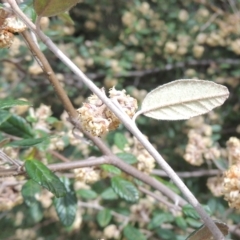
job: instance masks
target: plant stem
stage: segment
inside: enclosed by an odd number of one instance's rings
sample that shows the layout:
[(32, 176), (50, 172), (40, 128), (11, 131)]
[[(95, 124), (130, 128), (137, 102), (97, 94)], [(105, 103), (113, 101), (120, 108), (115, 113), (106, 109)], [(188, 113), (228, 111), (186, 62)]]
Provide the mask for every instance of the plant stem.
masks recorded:
[(58, 171), (69, 170), (78, 168), (96, 166), (104, 164), (110, 164), (117, 167), (123, 171), (131, 176), (132, 176), (154, 188), (162, 193), (172, 200), (175, 204), (179, 204), (181, 207), (188, 203), (187, 202), (163, 184), (155, 179), (139, 171), (130, 165), (122, 161), (118, 158), (116, 156), (112, 155), (113, 156), (104, 156), (96, 158), (97, 157), (91, 157), (85, 160), (73, 161), (66, 163), (61, 163), (51, 164), (47, 167), (53, 171)]
[(73, 106), (66, 93), (60, 84), (54, 72), (45, 56), (39, 49), (35, 42), (33, 41), (32, 37), (29, 32), (26, 29), (25, 31), (21, 33), (27, 43), (33, 54), (37, 59), (37, 62), (40, 62), (40, 65), (47, 76), (54, 89), (54, 90), (63, 104), (65, 109), (72, 118), (77, 118), (78, 115), (77, 115), (76, 111)]

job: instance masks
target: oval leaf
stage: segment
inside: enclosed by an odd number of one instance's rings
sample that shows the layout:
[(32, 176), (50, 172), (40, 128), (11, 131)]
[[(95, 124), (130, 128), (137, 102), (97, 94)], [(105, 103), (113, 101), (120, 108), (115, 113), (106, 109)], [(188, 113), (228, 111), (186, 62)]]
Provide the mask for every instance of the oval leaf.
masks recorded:
[(129, 153), (121, 152), (123, 153), (117, 153), (116, 156), (123, 160), (125, 162), (129, 164), (133, 164), (137, 162), (138, 162), (137, 158), (133, 155)]
[(103, 164), (102, 166), (101, 164), (101, 169), (107, 172), (112, 173), (118, 175), (122, 174), (121, 173), (121, 170), (118, 168), (114, 166), (107, 164)]
[(52, 172), (41, 162), (37, 160), (32, 159), (30, 160), (26, 160), (25, 163), (25, 168), (27, 173), (29, 177), (43, 187), (47, 189), (51, 192), (57, 197), (63, 197), (66, 193), (66, 189), (65, 187), (58, 177)]
[(136, 202), (139, 198), (139, 193), (135, 186), (130, 182), (120, 177), (116, 176), (116, 177), (111, 178), (111, 185), (114, 191), (122, 198), (128, 201), (132, 202)]
[(11, 113), (7, 111), (1, 110), (0, 113), (0, 125), (6, 121), (9, 120), (7, 119), (11, 117)]
[(109, 209), (104, 209), (100, 211), (99, 211), (97, 215), (97, 219), (98, 223), (101, 227), (104, 227), (108, 225), (111, 220), (112, 217), (111, 212)]
[(160, 239), (169, 240), (177, 239), (176, 236), (176, 234), (171, 230), (162, 228), (158, 228), (157, 230), (156, 228), (156, 232), (160, 238)]
[(38, 144), (42, 142), (48, 138), (43, 137), (45, 138), (28, 139), (19, 140), (13, 141), (12, 142), (8, 144), (8, 146), (15, 147), (30, 147)]
[(20, 137), (25, 138), (33, 138), (34, 136), (34, 135), (30, 126), (22, 117), (15, 115), (11, 115), (9, 118), (0, 125), (0, 130), (6, 133), (11, 135)]
[(185, 230), (187, 228), (187, 224), (184, 218), (180, 216), (177, 216), (175, 219), (176, 225), (182, 229)]
[(199, 219), (199, 215), (193, 206), (189, 204), (185, 204), (187, 205), (184, 205), (182, 209), (184, 214), (188, 217), (195, 218), (195, 219)]
[(181, 120), (188, 119), (192, 117), (204, 114), (210, 111), (214, 108), (222, 105), (229, 95), (228, 89), (224, 86), (215, 83), (210, 81), (200, 80), (195, 80), (188, 79), (184, 80), (177, 80), (164, 85), (159, 87), (148, 93), (143, 101), (141, 110), (136, 115), (143, 114), (146, 116), (160, 120)]
[(5, 99), (7, 100), (3, 99), (5, 100), (0, 100), (0, 109), (8, 108), (11, 107), (19, 105), (31, 105), (29, 102), (21, 100), (15, 100)]
[[(186, 240), (209, 240), (213, 239), (212, 233), (210, 231), (205, 225), (202, 225), (199, 229), (195, 230)], [(228, 226), (224, 223), (215, 221), (215, 223), (219, 229), (224, 235), (225, 237), (228, 233)]]
[(35, 0), (34, 3), (34, 8), (36, 12), (39, 16), (54, 16), (56, 15), (64, 12), (67, 11), (78, 3), (80, 0), (40, 0)]
[(98, 197), (98, 194), (94, 191), (90, 189), (81, 189), (77, 191), (77, 194), (81, 197), (85, 199), (90, 200), (94, 199)]
[(118, 199), (118, 196), (110, 186), (109, 188), (105, 189), (101, 194), (102, 199), (107, 200), (114, 200)]
[(118, 132), (118, 134), (117, 132), (114, 136), (114, 144), (121, 150), (123, 150), (126, 145), (128, 142), (126, 138), (123, 134)]
[(40, 222), (43, 218), (43, 211), (44, 213), (42, 206), (40, 202), (36, 201), (37, 202), (33, 202), (35, 203), (30, 205), (32, 206), (28, 207), (28, 211), (26, 213), (26, 211), (24, 212), (25, 216), (29, 216), (29, 219), (28, 220), (32, 223), (30, 224), (35, 223), (36, 223)]
[(168, 222), (172, 222), (174, 219), (173, 215), (170, 213), (165, 212), (157, 214), (151, 219), (151, 220), (149, 224), (148, 225), (148, 229), (152, 230), (153, 229), (157, 227), (159, 227), (164, 223)]
[(70, 181), (66, 178), (63, 178), (61, 179), (64, 185), (67, 190), (67, 194), (63, 197), (59, 198), (54, 198), (54, 201), (53, 201), (56, 211), (61, 222), (64, 226), (70, 226), (74, 222), (76, 214), (77, 208), (77, 198), (75, 193), (72, 188)]
[(24, 13), (26, 15), (33, 21), (31, 22), (35, 22), (36, 20), (36, 16), (37, 16), (35, 11), (33, 7), (33, 0), (27, 0), (25, 1), (19, 5), (20, 8)]
[(40, 192), (41, 188), (40, 185), (31, 179), (24, 184), (21, 190), (22, 195), (26, 204), (29, 206), (36, 203), (37, 201), (35, 197), (36, 194)]
[(124, 228), (123, 232), (124, 236), (127, 240), (134, 240), (132, 239), (141, 240), (146, 240), (146, 237), (137, 229), (129, 225), (128, 225)]
[(68, 192), (64, 197), (58, 198), (54, 198), (54, 201), (53, 201), (56, 211), (61, 222), (64, 226), (70, 226), (74, 222), (76, 214), (77, 206), (77, 200), (76, 196), (74, 192)]

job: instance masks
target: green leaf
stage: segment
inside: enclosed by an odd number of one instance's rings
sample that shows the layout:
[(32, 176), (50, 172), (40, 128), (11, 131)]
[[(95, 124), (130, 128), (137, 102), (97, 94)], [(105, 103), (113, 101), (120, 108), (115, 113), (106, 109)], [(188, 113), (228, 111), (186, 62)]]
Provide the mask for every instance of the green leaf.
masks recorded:
[(37, 223), (41, 221), (43, 217), (43, 209), (40, 203), (41, 202), (36, 201), (38, 202), (35, 202), (35, 203), (30, 206), (32, 207), (28, 207), (28, 210), (31, 218), (34, 223)]
[(130, 182), (120, 177), (116, 176), (116, 177), (111, 178), (111, 185), (114, 191), (122, 198), (128, 201), (132, 202), (136, 202), (139, 198), (139, 193), (136, 187)]
[(121, 170), (118, 168), (114, 166), (106, 164), (102, 164), (104, 165), (101, 165), (101, 167), (104, 171), (109, 172), (114, 174), (119, 175), (121, 174)]
[(184, 219), (186, 220), (186, 221), (191, 227), (198, 228), (203, 224), (198, 220), (193, 219), (195, 218), (188, 217)]
[(21, 100), (11, 100), (7, 99), (5, 100), (0, 100), (0, 109), (8, 108), (18, 105), (31, 105), (29, 102)]
[(179, 216), (175, 218), (176, 225), (179, 227), (184, 230), (187, 228), (187, 224), (184, 218), (180, 216)]
[(15, 147), (30, 147), (38, 144), (43, 142), (43, 141), (47, 139), (45, 136), (44, 138), (28, 139), (26, 139), (14, 141), (8, 144), (8, 146)]
[(114, 136), (114, 144), (121, 150), (123, 150), (126, 144), (128, 143), (126, 137), (121, 133), (116, 133)]
[(115, 193), (113, 189), (109, 187), (110, 188), (108, 188), (101, 193), (101, 195), (102, 199), (107, 200), (114, 200), (118, 199), (118, 195)]
[(70, 13), (60, 13), (58, 16), (58, 18), (62, 20), (64, 24), (72, 25), (73, 27), (74, 23), (74, 22), (69, 14)]
[(156, 214), (152, 219), (148, 225), (148, 228), (151, 230), (157, 227), (159, 227), (164, 223), (168, 222), (172, 222), (174, 219), (173, 215), (171, 213), (163, 212), (162, 213)]
[(126, 239), (129, 240), (147, 240), (147, 239), (139, 230), (135, 228), (130, 225), (127, 225), (123, 230), (123, 234)]
[(203, 208), (210, 217), (213, 213), (213, 212), (208, 205), (202, 205)]
[(228, 168), (228, 161), (225, 160), (227, 159), (220, 158), (218, 159), (214, 159), (213, 162), (217, 167), (218, 169), (227, 170)]
[(1, 110), (0, 111), (0, 125), (6, 121), (11, 117), (11, 113), (7, 111)]
[(199, 219), (199, 216), (197, 212), (193, 207), (193, 206), (189, 204), (185, 204), (187, 205), (184, 205), (182, 209), (184, 214), (189, 217), (197, 219)]
[(175, 184), (169, 181), (163, 179), (159, 177), (155, 176), (156, 179), (158, 180), (173, 191), (178, 194), (181, 194), (180, 189), (179, 191), (179, 187), (178, 189)]
[(99, 211), (97, 215), (97, 220), (98, 224), (102, 227), (104, 227), (108, 225), (112, 218), (111, 211), (108, 209), (104, 209), (100, 211)]
[(98, 194), (94, 191), (90, 189), (81, 189), (77, 191), (77, 194), (81, 197), (85, 199), (89, 200), (97, 198)]
[(31, 205), (36, 203), (37, 201), (35, 197), (36, 194), (40, 192), (41, 188), (39, 184), (34, 181), (30, 179), (22, 186), (21, 192), (23, 197), (26, 204), (26, 205), (31, 206)]
[(25, 14), (26, 15), (33, 21), (31, 22), (35, 22), (36, 20), (37, 15), (33, 7), (33, 0), (27, 0), (27, 1), (25, 0), (22, 4), (21, 2), (19, 6), (20, 8)]
[(74, 222), (76, 214), (77, 208), (77, 198), (74, 191), (72, 191), (71, 185), (69, 179), (65, 178), (62, 179), (62, 180), (66, 189), (68, 189), (67, 193), (64, 197), (58, 198), (54, 198), (54, 200), (53, 202), (59, 218), (61, 222), (64, 226), (70, 226)]
[(168, 240), (176, 240), (176, 236), (174, 232), (172, 230), (160, 228), (156, 230), (157, 234), (159, 235), (161, 239)]
[(132, 154), (123, 152), (124, 153), (117, 153), (116, 155), (125, 162), (129, 164), (133, 164), (137, 162), (138, 161), (136, 157), (133, 155)]
[(20, 137), (25, 138), (33, 138), (34, 136), (33, 132), (30, 126), (22, 117), (12, 114), (7, 120), (0, 125), (0, 130), (6, 133), (11, 135)]
[(35, 10), (39, 16), (54, 16), (66, 11), (67, 11), (70, 9), (80, 1), (78, 0), (67, 0), (69, 1), (63, 0), (35, 0), (34, 2), (34, 6)]
[(39, 184), (43, 187), (47, 189), (51, 192), (57, 197), (62, 197), (67, 193), (66, 189), (64, 185), (56, 175), (51, 171), (41, 162), (37, 160), (33, 159), (29, 160), (26, 160), (25, 163), (26, 172), (30, 178)]

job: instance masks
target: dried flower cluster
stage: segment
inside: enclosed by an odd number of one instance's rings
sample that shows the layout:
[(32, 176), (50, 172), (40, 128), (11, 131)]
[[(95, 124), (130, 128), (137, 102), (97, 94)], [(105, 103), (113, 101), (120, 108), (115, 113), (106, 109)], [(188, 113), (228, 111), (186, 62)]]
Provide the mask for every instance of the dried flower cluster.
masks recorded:
[(211, 126), (204, 123), (204, 120), (202, 116), (199, 117), (191, 119), (186, 124), (192, 128), (188, 133), (188, 143), (185, 150), (184, 159), (188, 162), (193, 165), (198, 166), (202, 165), (204, 162), (204, 160), (215, 160), (219, 158), (221, 153), (219, 149), (213, 145), (213, 143), (211, 139), (212, 131)]
[(230, 166), (239, 162), (240, 162), (240, 141), (239, 139), (235, 137), (231, 137), (227, 142), (226, 145), (227, 143), (227, 148), (228, 158), (229, 164)]
[[(120, 123), (119, 119), (110, 111), (107, 107), (96, 95), (93, 95), (88, 98), (88, 103), (83, 103), (83, 106), (76, 111), (79, 113), (79, 118), (81, 122), (84, 129), (89, 132), (94, 136), (101, 136), (109, 131), (117, 129)], [(119, 91), (114, 88), (109, 90), (109, 95), (110, 99), (117, 101), (121, 106), (123, 111), (131, 118), (132, 118), (137, 108), (137, 101), (133, 98), (126, 94), (125, 90)]]
[[(1, 188), (0, 193), (1, 197), (0, 200), (0, 212), (2, 212), (10, 210), (17, 205), (21, 204), (23, 201), (23, 199), (21, 193), (21, 187), (16, 185), (17, 186), (10, 186), (12, 185)], [(13, 181), (16, 179), (13, 177), (5, 177), (7, 178), (2, 178), (0, 181), (1, 186), (3, 186), (4, 182), (8, 182)], [(1, 170), (1, 166), (0, 168)]]
[(24, 31), (25, 29), (26, 31), (26, 25), (15, 16), (14, 16), (10, 14), (6, 11), (4, 9), (0, 9), (0, 48), (8, 48), (12, 45), (14, 38), (14, 33), (19, 33)]
[(75, 180), (78, 181), (83, 182), (88, 184), (92, 184), (92, 183), (96, 182), (101, 179), (101, 172), (102, 172), (100, 168), (96, 167), (86, 167), (82, 168), (74, 169), (75, 176)]
[(207, 186), (212, 193), (215, 197), (219, 197), (223, 195), (223, 177), (221, 176), (216, 176), (208, 178), (207, 182)]
[(240, 174), (240, 163), (233, 165), (225, 172), (224, 179), (223, 191), (224, 197), (225, 200), (228, 201), (230, 207), (238, 209), (240, 209), (240, 197), (239, 199), (240, 191), (240, 186), (239, 182)]
[(138, 162), (135, 164), (137, 169), (142, 172), (150, 174), (153, 169), (154, 169), (155, 165), (155, 160), (142, 145), (135, 137), (134, 139), (134, 144), (132, 148), (131, 147), (131, 151), (136, 158), (137, 158)]
[[(151, 216), (152, 212), (154, 208), (154, 200), (152, 201), (148, 198), (141, 198), (138, 203), (134, 204), (130, 207), (131, 214), (131, 218), (133, 221), (137, 221), (140, 223), (140, 227), (142, 224), (143, 226), (146, 221), (146, 219), (149, 220)], [(145, 219), (142, 218), (142, 216), (145, 216)]]
[(103, 234), (106, 239), (119, 239), (119, 237), (121, 233), (119, 229), (116, 225), (112, 224), (110, 225), (109, 225), (106, 227), (105, 228)]
[(229, 164), (229, 169), (225, 172), (224, 176), (223, 185), (223, 189), (224, 199), (228, 202), (230, 207), (238, 209), (240, 209), (240, 197), (239, 199), (240, 191), (240, 186), (239, 182), (240, 176), (240, 141), (237, 137), (232, 137), (228, 140), (227, 144), (227, 148)]

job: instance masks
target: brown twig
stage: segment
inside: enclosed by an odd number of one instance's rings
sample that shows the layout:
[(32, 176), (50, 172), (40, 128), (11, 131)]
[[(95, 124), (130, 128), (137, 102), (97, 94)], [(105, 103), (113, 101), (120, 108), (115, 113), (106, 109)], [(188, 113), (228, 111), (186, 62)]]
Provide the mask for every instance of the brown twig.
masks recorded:
[[(101, 210), (106, 209), (102, 206), (101, 206), (96, 202), (84, 202), (78, 201), (78, 206), (81, 207), (89, 208), (94, 209)], [(115, 217), (119, 218), (123, 220), (129, 220), (129, 217), (127, 216), (125, 216), (114, 211), (111, 211), (111, 215)]]
[(59, 82), (56, 76), (44, 54), (40, 51), (38, 47), (33, 40), (31, 35), (30, 34), (26, 29), (25, 31), (21, 33), (27, 43), (29, 47), (33, 53), (34, 56), (37, 56), (37, 61), (41, 63), (40, 65), (43, 69), (44, 72), (47, 76), (56, 93), (61, 101), (64, 107), (64, 108), (68, 113), (71, 118), (77, 118), (77, 113), (67, 95), (62, 87)]
[[(238, 59), (213, 59), (193, 60), (192, 58), (192, 60), (184, 62), (180, 62), (169, 64), (167, 64), (160, 68), (155, 68), (144, 70), (135, 70), (124, 73), (115, 74), (113, 77), (116, 78), (131, 78), (135, 77), (137, 78), (148, 77), (146, 76), (157, 74), (162, 72), (171, 71), (174, 69), (184, 68), (188, 67), (207, 66), (211, 65), (212, 64), (221, 64), (225, 63), (231, 65), (238, 65), (240, 64), (240, 60)], [(106, 75), (102, 73), (88, 73), (87, 76), (93, 80), (106, 77)]]
[(168, 201), (162, 197), (150, 191), (145, 188), (140, 186), (141, 187), (138, 187), (139, 190), (144, 193), (152, 197), (158, 201), (162, 203), (168, 207), (170, 211), (181, 211), (181, 207), (176, 204), (178, 204), (177, 202), (175, 203), (176, 205), (173, 204)]
[(51, 155), (59, 159), (64, 162), (70, 162), (70, 160), (61, 154), (56, 151), (52, 150), (50, 151), (49, 151)]
[(0, 151), (0, 157), (3, 161), (8, 162), (18, 167), (19, 168), (23, 167), (22, 166), (22, 164), (18, 161), (13, 159), (8, 156), (1, 150)]
[[(217, 175), (222, 173), (222, 171), (215, 169), (211, 169), (213, 170), (200, 170), (192, 172), (176, 172), (179, 177), (184, 178), (199, 177), (206, 176)], [(168, 177), (168, 175), (162, 170), (153, 169), (152, 174), (157, 175), (163, 177)]]
[(47, 167), (53, 171), (58, 171), (69, 170), (83, 167), (87, 167), (96, 166), (104, 164), (109, 164), (113, 165), (117, 167), (126, 173), (130, 175), (151, 186), (165, 195), (175, 203), (178, 202), (180, 206), (184, 206), (187, 202), (163, 184), (150, 176), (139, 171), (135, 168), (128, 164), (122, 161), (118, 158), (116, 156), (112, 155), (113, 156), (104, 156), (96, 158), (97, 157), (92, 157), (86, 160), (74, 161), (67, 163), (61, 163), (51, 164)]

